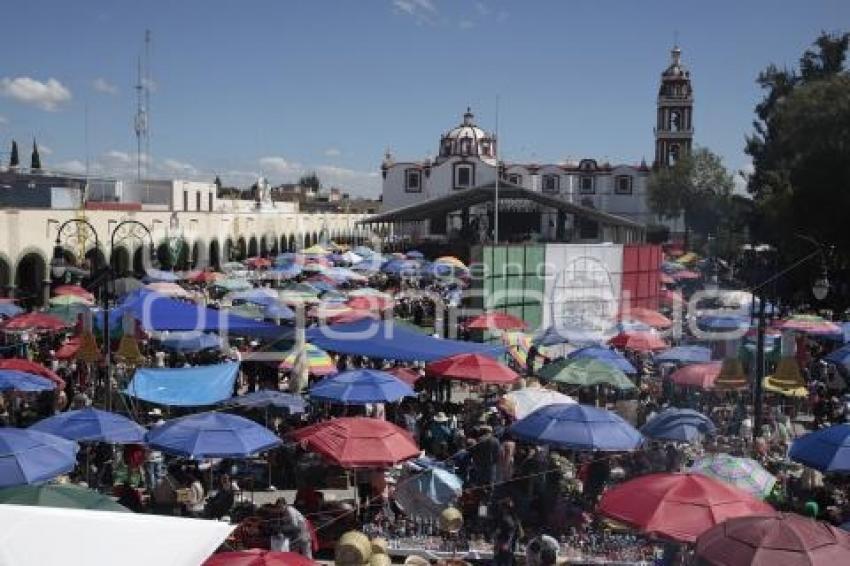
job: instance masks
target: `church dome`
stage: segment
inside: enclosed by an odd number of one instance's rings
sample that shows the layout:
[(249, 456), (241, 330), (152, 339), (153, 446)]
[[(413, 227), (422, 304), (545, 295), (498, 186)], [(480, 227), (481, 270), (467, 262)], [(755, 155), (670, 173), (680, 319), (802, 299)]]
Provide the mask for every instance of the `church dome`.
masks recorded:
[(477, 157), (491, 164), (496, 164), (496, 140), (494, 135), (486, 132), (475, 124), (474, 115), (468, 107), (462, 123), (447, 132), (441, 137), (438, 160), (444, 160), (452, 156), (469, 157)]
[(681, 62), (681, 49), (677, 46), (671, 50), (671, 63), (662, 74), (662, 79), (685, 79), (689, 78), (689, 72)]

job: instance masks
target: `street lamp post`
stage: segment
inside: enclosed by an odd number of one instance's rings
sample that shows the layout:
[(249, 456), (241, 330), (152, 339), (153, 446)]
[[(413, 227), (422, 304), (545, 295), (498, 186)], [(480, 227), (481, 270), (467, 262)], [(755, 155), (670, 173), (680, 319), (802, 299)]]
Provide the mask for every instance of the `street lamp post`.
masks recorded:
[[(110, 310), (109, 306), (110, 286), (114, 276), (110, 261), (105, 257), (105, 265), (98, 267), (96, 256), (90, 274), (90, 279), (104, 279), (97, 284), (99, 301), (104, 311), (103, 328), (106, 371), (106, 409), (111, 411), (112, 399), (112, 360), (110, 326)], [(54, 255), (51, 265), (52, 274), (57, 278), (61, 278), (65, 272), (63, 243), (63, 236), (69, 241), (84, 244), (90, 238), (94, 238), (96, 250), (100, 248), (100, 241), (94, 226), (85, 219), (73, 218), (60, 225), (55, 242)], [(109, 235), (109, 256), (114, 251), (116, 244), (129, 240), (136, 240), (143, 246), (146, 235), (153, 247), (153, 239), (150, 229), (141, 222), (134, 220), (124, 220), (116, 225)], [(145, 256), (142, 252), (143, 264)]]

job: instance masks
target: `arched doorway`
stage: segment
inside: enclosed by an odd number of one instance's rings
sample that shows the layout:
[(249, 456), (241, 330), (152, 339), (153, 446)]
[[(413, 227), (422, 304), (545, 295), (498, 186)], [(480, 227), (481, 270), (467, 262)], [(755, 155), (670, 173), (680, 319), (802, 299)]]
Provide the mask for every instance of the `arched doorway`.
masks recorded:
[(98, 248), (92, 248), (85, 253), (85, 264), (81, 267), (89, 272), (89, 276), (85, 279), (90, 279), (95, 276), (98, 271), (106, 267), (106, 258), (104, 252)]
[(152, 244), (145, 244), (136, 249), (133, 255), (133, 272), (136, 277), (140, 278), (145, 276), (148, 268), (153, 267), (151, 264), (151, 259), (153, 256), (153, 248)]
[(224, 248), (224, 253), (221, 260), (224, 264), (225, 263), (235, 260), (235, 251), (233, 242), (231, 238), (226, 238)]
[(272, 257), (277, 256), (279, 252), (278, 239), (275, 235), (270, 238), (271, 244), (269, 251), (269, 252)]
[(258, 242), (256, 237), (252, 236), (249, 240), (247, 255), (249, 257), (256, 257), (259, 255)]
[(263, 257), (267, 257), (269, 250), (267, 240), (265, 235), (260, 238), (259, 247), (259, 255)]
[(122, 246), (118, 246), (112, 250), (110, 261), (110, 265), (114, 274), (118, 277), (124, 277), (130, 272), (130, 254), (126, 247)]
[(47, 263), (42, 255), (37, 252), (31, 252), (24, 255), (18, 262), (15, 273), (15, 283), (17, 296), (21, 299), (20, 303), (25, 306), (43, 306), (45, 299), (45, 283), (47, 276)]
[(4, 257), (0, 256), (0, 295), (7, 296), (12, 283), (11, 263)]
[(246, 260), (247, 248), (246, 242), (244, 237), (240, 237), (237, 242), (236, 259), (238, 261)]
[(209, 245), (209, 264), (212, 269), (216, 270), (220, 268), (221, 259), (220, 258), (219, 244), (217, 240), (212, 240)]
[(204, 270), (208, 265), (206, 254), (206, 248), (201, 241), (197, 240), (193, 243), (190, 264), (190, 268), (196, 270)]

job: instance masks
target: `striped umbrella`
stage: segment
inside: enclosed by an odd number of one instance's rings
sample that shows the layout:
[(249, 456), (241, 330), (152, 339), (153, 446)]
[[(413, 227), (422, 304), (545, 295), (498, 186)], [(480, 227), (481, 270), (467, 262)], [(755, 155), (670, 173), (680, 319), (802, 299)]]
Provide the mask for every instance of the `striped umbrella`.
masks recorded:
[(722, 453), (707, 455), (697, 460), (688, 471), (708, 476), (734, 486), (764, 500), (772, 491), (777, 479), (761, 466), (757, 461), (747, 458), (737, 457)]
[[(307, 369), (309, 373), (315, 376), (324, 376), (337, 373), (337, 368), (330, 356), (326, 352), (311, 344), (306, 344), (305, 350)], [(280, 368), (286, 370), (291, 370), (295, 367), (298, 355), (298, 351), (292, 350), (280, 364)]]

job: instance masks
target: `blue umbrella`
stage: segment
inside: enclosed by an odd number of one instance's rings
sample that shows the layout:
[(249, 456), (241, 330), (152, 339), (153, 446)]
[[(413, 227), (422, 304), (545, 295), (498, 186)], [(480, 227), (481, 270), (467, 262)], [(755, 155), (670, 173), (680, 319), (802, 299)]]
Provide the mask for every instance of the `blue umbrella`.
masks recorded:
[(796, 439), (792, 444), (789, 455), (792, 460), (825, 473), (829, 472), (850, 473), (850, 424), (844, 423), (815, 431)]
[(409, 259), (423, 259), (425, 255), (421, 252), (417, 250), (412, 250), (407, 252), (406, 252), (405, 256)]
[(270, 289), (260, 288), (253, 288), (251, 289), (237, 292), (229, 294), (229, 298), (233, 301), (242, 301), (259, 305), (266, 305), (275, 304), (278, 299), (278, 293)]
[(747, 330), (750, 326), (750, 321), (742, 316), (726, 315), (706, 315), (697, 319), (697, 324), (698, 328), (704, 331), (717, 331), (719, 332), (726, 331)]
[(222, 341), (220, 337), (216, 335), (193, 331), (185, 332), (172, 332), (160, 340), (163, 346), (170, 350), (181, 352), (197, 352), (208, 349), (219, 349), (222, 345)]
[(5, 369), (0, 369), (0, 391), (40, 392), (54, 389), (56, 385), (54, 382), (38, 375), (17, 370)]
[(624, 332), (633, 332), (637, 331), (644, 332), (649, 332), (654, 331), (652, 327), (642, 322), (633, 320), (622, 320), (610, 328), (607, 332), (607, 334), (614, 335)]
[(33, 425), (28, 429), (52, 434), (70, 440), (81, 442), (102, 442), (114, 444), (134, 444), (144, 442), (146, 431), (143, 427), (125, 416), (88, 407), (83, 409), (65, 412), (42, 420)]
[(711, 361), (711, 349), (701, 346), (677, 346), (664, 351), (654, 357), (656, 362), (669, 362), (686, 364), (693, 363), (702, 363)]
[(381, 267), (381, 271), (384, 273), (396, 275), (405, 275), (412, 276), (418, 274), (420, 269), (419, 265), (416, 261), (403, 259), (393, 259), (386, 263)]
[(638, 373), (636, 369), (623, 355), (616, 351), (602, 346), (588, 346), (574, 351), (567, 355), (568, 358), (588, 358), (597, 360), (615, 367), (621, 371), (628, 374), (633, 374)]
[(12, 303), (0, 303), (0, 316), (12, 317), (23, 312), (23, 309), (16, 305)]
[(294, 263), (284, 263), (286, 264), (279, 265), (275, 267), (271, 270), (273, 273), (285, 278), (291, 278), (296, 277), (302, 273), (303, 269), (300, 264)]
[(643, 441), (642, 434), (615, 413), (587, 405), (573, 404), (553, 404), (541, 408), (510, 426), (510, 433), (517, 438), (535, 443), (545, 444), (564, 449), (601, 451), (628, 451), (637, 448)]
[(566, 343), (585, 345), (592, 345), (601, 343), (604, 337), (598, 332), (582, 328), (567, 326), (562, 326), (558, 327), (553, 325), (534, 336), (532, 343), (536, 345), (549, 346)]
[(171, 420), (149, 431), (147, 435), (148, 445), (167, 453), (196, 459), (213, 458), (248, 458), (275, 447), (281, 443), (280, 439), (268, 429), (248, 419), (235, 415), (217, 412), (205, 412)]
[(389, 373), (377, 370), (362, 369), (343, 372), (323, 379), (312, 386), (309, 391), (311, 399), (352, 405), (385, 402), (393, 403), (405, 397), (414, 396), (414, 391), (410, 386)]
[(445, 508), (453, 504), (461, 494), (463, 484), (459, 477), (444, 469), (437, 467), (432, 467), (422, 472), (401, 479), (394, 493), (394, 497), (408, 515), (419, 516), (437, 517)]
[(832, 351), (823, 358), (825, 361), (830, 362), (846, 370), (850, 368), (850, 345), (847, 345)]
[(41, 483), (71, 471), (76, 466), (76, 455), (80, 446), (75, 442), (46, 433), (26, 429), (8, 428), (0, 428), (0, 487)]
[(263, 312), (264, 318), (271, 319), (276, 319), (293, 320), (295, 317), (295, 312), (289, 307), (283, 304), (275, 303), (276, 304), (265, 305), (263, 308)]
[(306, 403), (300, 396), (273, 390), (260, 390), (226, 400), (224, 404), (231, 406), (249, 408), (267, 408), (272, 407), (286, 410), (290, 414), (298, 414), (306, 412)]
[(716, 428), (714, 424), (708, 417), (692, 409), (667, 408), (656, 415), (641, 428), (640, 432), (647, 437), (655, 439), (690, 443), (704, 436), (716, 434)]
[(316, 280), (314, 281), (310, 281), (310, 285), (322, 293), (327, 292), (331, 292), (336, 291), (336, 287), (325, 281)]

